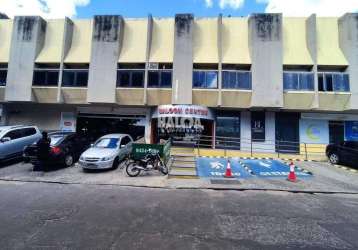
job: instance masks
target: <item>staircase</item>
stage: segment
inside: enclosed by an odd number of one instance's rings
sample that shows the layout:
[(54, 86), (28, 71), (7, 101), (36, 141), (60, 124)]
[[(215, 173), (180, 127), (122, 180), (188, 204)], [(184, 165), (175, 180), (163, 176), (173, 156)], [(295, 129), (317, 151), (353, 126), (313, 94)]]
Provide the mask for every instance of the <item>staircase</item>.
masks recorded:
[(172, 163), (171, 168), (169, 174), (169, 178), (193, 179), (197, 179), (198, 178), (196, 169), (194, 148), (177, 148), (175, 147), (171, 149)]

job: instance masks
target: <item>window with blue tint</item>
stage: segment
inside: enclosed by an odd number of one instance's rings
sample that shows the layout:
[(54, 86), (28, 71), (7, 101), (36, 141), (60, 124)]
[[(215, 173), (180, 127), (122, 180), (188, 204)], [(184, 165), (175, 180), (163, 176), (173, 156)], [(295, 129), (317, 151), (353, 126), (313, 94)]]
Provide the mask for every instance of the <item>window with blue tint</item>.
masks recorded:
[(88, 83), (88, 69), (64, 69), (63, 72), (62, 86), (67, 87), (86, 87)]
[(285, 72), (283, 76), (284, 90), (298, 90), (298, 74), (296, 73), (289, 73)]
[(349, 92), (350, 90), (349, 75), (344, 73), (337, 73), (323, 72), (318, 74), (318, 81), (319, 91), (326, 92), (333, 92), (331, 91), (338, 92)]
[(250, 72), (240, 71), (223, 71), (223, 80), (222, 85), (224, 89), (247, 89), (247, 90), (251, 89), (251, 74)]
[(237, 72), (238, 87), (239, 89), (243, 89), (250, 90), (252, 88), (251, 79), (251, 72)]
[(314, 91), (314, 74), (312, 73), (302, 73), (300, 74), (299, 75), (299, 89), (301, 90)]
[(283, 82), (284, 90), (309, 91), (314, 91), (314, 75), (313, 73), (299, 72), (284, 72), (283, 77)]
[(193, 74), (193, 88), (217, 88), (218, 75), (217, 71), (194, 71)]
[(172, 84), (172, 71), (170, 70), (156, 70), (154, 71), (149, 71), (148, 76), (148, 87), (151, 88), (171, 88)]

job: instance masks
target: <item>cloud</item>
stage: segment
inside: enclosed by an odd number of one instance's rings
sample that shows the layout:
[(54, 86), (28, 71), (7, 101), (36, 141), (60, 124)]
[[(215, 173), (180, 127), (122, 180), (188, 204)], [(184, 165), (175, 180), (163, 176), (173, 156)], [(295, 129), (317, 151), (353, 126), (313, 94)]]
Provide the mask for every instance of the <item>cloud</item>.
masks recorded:
[[(239, 9), (244, 4), (245, 0), (217, 0), (218, 2), (219, 7), (222, 9), (230, 8), (235, 9)], [(214, 0), (205, 0), (206, 7), (210, 8), (213, 7), (214, 3)]]
[(9, 17), (13, 17), (16, 15), (39, 15), (45, 18), (62, 18), (66, 16), (71, 17), (77, 15), (76, 8), (80, 6), (85, 6), (89, 4), (91, 0), (0, 0), (0, 12), (6, 13)]
[(223, 9), (227, 8), (238, 9), (243, 6), (243, 5), (245, 1), (246, 0), (220, 0), (219, 3), (220, 8)]
[(358, 11), (358, 0), (296, 0), (257, 0), (257, 2), (263, 3), (267, 4), (265, 12), (282, 13), (287, 16), (307, 16), (313, 13), (315, 13), (320, 16), (340, 16), (348, 12), (354, 12)]

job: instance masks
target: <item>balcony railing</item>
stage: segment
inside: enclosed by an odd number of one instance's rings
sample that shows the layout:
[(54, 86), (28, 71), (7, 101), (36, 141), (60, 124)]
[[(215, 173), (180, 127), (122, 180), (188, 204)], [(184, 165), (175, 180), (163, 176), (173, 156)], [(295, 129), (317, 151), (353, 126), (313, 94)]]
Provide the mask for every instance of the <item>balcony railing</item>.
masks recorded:
[(314, 73), (310, 72), (284, 72), (283, 75), (283, 86), (284, 90), (289, 91), (289, 90), (298, 91), (314, 91)]
[(236, 89), (251, 90), (252, 88), (252, 81), (251, 72), (249, 71), (228, 70), (227, 70), (222, 71), (222, 88), (225, 89)]
[(59, 69), (35, 69), (34, 71), (33, 82), (33, 86), (58, 86), (59, 74)]
[(67, 87), (87, 87), (88, 81), (88, 69), (64, 69), (63, 72), (62, 86)]

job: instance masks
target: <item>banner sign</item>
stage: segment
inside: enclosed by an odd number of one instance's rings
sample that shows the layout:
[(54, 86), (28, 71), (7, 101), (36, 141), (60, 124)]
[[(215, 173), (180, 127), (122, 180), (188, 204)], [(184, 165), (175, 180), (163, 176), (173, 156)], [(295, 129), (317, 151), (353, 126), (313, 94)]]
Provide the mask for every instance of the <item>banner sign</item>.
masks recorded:
[(345, 124), (345, 140), (350, 141), (358, 141), (358, 121), (346, 121)]
[(212, 113), (211, 110), (206, 107), (199, 106), (195, 105), (162, 105), (157, 108), (152, 117), (152, 118), (169, 117), (182, 117), (191, 118), (204, 119), (213, 120), (214, 118)]
[(265, 141), (265, 112), (251, 112), (251, 132), (252, 140), (255, 141)]
[(329, 144), (329, 125), (327, 120), (321, 120), (305, 119), (301, 119), (300, 122), (300, 141), (301, 143), (324, 144)]
[(76, 130), (76, 117), (74, 113), (72, 112), (62, 112), (61, 114), (61, 118), (60, 129), (61, 131), (70, 132), (75, 132)]

